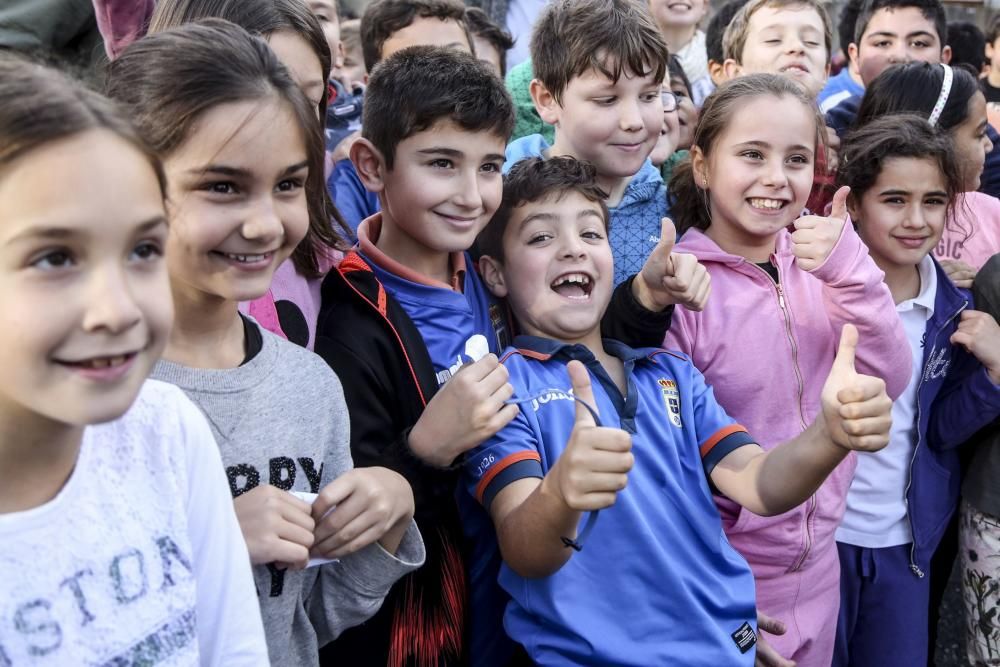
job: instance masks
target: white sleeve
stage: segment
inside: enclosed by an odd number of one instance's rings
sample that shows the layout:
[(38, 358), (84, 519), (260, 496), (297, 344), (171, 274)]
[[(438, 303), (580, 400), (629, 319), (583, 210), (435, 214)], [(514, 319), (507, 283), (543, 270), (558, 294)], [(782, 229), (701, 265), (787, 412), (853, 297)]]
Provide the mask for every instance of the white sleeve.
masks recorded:
[(182, 394), (180, 407), (182, 440), (187, 450), (188, 482), (187, 514), (197, 591), (197, 628), (201, 666), (256, 666), (269, 664), (265, 636), (248, 551), (237, 521), (218, 447), (203, 413)]

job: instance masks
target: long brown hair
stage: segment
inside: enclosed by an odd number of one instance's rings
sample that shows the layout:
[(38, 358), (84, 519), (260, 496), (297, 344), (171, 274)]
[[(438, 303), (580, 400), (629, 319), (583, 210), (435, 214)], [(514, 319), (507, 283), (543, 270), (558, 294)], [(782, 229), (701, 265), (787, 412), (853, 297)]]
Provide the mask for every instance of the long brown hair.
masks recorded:
[(0, 129), (0, 170), (29, 153), (47, 144), (92, 130), (107, 130), (130, 144), (147, 158), (159, 181), (161, 192), (165, 192), (165, 178), (161, 163), (157, 155), (142, 138), (125, 114), (110, 100), (61, 72), (12, 53), (0, 51)]
[[(705, 100), (694, 134), (693, 147), (698, 146), (705, 158), (709, 157), (718, 139), (732, 119), (751, 99), (766, 96), (779, 98), (790, 97), (802, 103), (816, 117), (816, 131), (815, 140), (817, 147), (822, 141), (821, 131), (825, 126), (814, 100), (807, 95), (800, 86), (789, 78), (781, 75), (760, 73), (740, 77), (723, 84)], [(676, 166), (669, 183), (670, 213), (680, 233), (692, 228), (704, 230), (709, 228), (711, 221), (708, 192), (697, 184), (691, 160), (689, 156)]]
[(306, 185), (309, 226), (306, 236), (293, 252), (291, 258), (298, 272), (309, 278), (320, 277), (318, 257), (339, 241), (330, 224), (332, 205), (328, 208), (324, 202), (329, 201), (324, 178), (325, 152), (321, 127), (313, 106), (265, 42), (232, 23), (216, 19), (207, 19), (145, 37), (132, 45), (109, 66), (107, 89), (108, 95), (124, 104), (150, 145), (164, 160), (184, 142), (199, 118), (216, 106), (235, 102), (276, 99), (288, 105), (298, 122), (306, 150), (309, 169)]

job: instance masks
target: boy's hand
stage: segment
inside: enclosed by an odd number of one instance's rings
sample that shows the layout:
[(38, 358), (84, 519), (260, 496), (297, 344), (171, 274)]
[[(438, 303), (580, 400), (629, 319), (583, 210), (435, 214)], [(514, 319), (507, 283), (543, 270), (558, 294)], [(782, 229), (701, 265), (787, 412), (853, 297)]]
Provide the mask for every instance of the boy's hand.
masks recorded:
[(843, 186), (834, 194), (830, 217), (814, 215), (804, 216), (794, 220), (795, 231), (791, 235), (793, 253), (799, 268), (805, 271), (811, 271), (823, 264), (837, 242), (847, 218), (846, 200), (850, 192), (850, 187)]
[(409, 448), (421, 459), (439, 467), (449, 467), (457, 457), (481, 443), (507, 425), (518, 413), (518, 406), (503, 403), (513, 395), (513, 388), (508, 381), (508, 372), (494, 354), (489, 354), (476, 362), (464, 365), (434, 396), (410, 432)]
[(702, 311), (710, 293), (711, 279), (707, 269), (691, 254), (673, 252), (676, 236), (675, 226), (669, 218), (662, 218), (660, 241), (645, 262), (641, 271), (633, 283), (634, 296), (647, 310), (660, 311), (673, 304), (680, 304), (690, 310)]
[(845, 324), (842, 330), (838, 352), (821, 393), (822, 415), (831, 440), (839, 446), (849, 450), (876, 451), (884, 447), (889, 441), (892, 402), (886, 393), (884, 381), (880, 378), (858, 374), (854, 365), (858, 336), (857, 328), (850, 324)]
[(796, 663), (783, 657), (766, 641), (761, 633), (766, 632), (773, 635), (784, 635), (787, 627), (781, 622), (764, 614), (758, 610), (758, 636), (755, 667), (796, 667)]
[[(542, 482), (543, 488), (547, 488), (569, 508), (578, 511), (594, 511), (613, 505), (617, 494), (627, 485), (627, 474), (631, 469), (634, 461), (631, 452), (631, 438), (625, 431), (615, 428), (597, 427), (591, 413), (577, 402), (575, 424), (566, 447)], [(589, 374), (581, 362), (575, 360), (568, 363), (567, 369), (571, 378), (574, 395), (596, 409)]]
[(967, 309), (961, 313), (960, 323), (957, 329), (950, 338), (950, 342), (955, 345), (961, 345), (980, 361), (986, 369), (993, 383), (1000, 384), (1000, 327), (990, 314), (979, 311)]
[(401, 475), (384, 467), (353, 468), (322, 488), (312, 506), (312, 518), (316, 521), (315, 540), (311, 555), (324, 558), (338, 558), (357, 551), (377, 541), (390, 553), (395, 553), (414, 513), (414, 499), (411, 487)]
[(951, 281), (958, 287), (970, 290), (977, 273), (976, 269), (968, 264), (960, 260), (940, 260), (940, 264), (942, 268)]
[(309, 550), (314, 541), (313, 533), (315, 524), (311, 515), (309, 504), (276, 487), (269, 485), (261, 485), (234, 499), (235, 512), (250, 555), (252, 564), (283, 563), (294, 569), (302, 569), (308, 564)]

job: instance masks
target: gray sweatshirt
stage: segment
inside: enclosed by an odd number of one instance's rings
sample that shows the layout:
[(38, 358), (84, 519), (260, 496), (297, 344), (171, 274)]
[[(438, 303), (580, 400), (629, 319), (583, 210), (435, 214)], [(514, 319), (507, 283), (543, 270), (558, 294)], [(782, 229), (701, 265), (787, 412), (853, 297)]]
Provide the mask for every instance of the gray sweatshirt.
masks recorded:
[[(245, 365), (231, 369), (193, 369), (163, 360), (156, 365), (152, 377), (177, 385), (205, 413), (219, 447), (233, 497), (265, 483), (287, 490), (317, 493), (327, 484), (353, 467), (349, 447), (349, 419), (341, 385), (333, 371), (314, 353), (262, 330), (263, 349)], [(271, 662), (277, 665), (318, 665), (318, 648), (337, 637), (343, 630), (363, 622), (378, 610), (394, 581), (423, 564), (424, 546), (415, 524), (410, 525), (395, 557), (376, 543), (338, 561), (301, 571), (281, 570), (269, 564), (253, 567)]]

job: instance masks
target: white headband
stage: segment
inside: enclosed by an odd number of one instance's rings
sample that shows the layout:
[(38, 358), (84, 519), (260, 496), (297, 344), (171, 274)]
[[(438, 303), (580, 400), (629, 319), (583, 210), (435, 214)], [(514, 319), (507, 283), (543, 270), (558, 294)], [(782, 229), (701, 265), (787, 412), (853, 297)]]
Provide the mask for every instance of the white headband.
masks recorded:
[(940, 93), (936, 103), (931, 112), (928, 121), (931, 125), (935, 127), (947, 103), (953, 83), (953, 73), (952, 69), (949, 65), (942, 63), (941, 65), (944, 71), (944, 76)]

